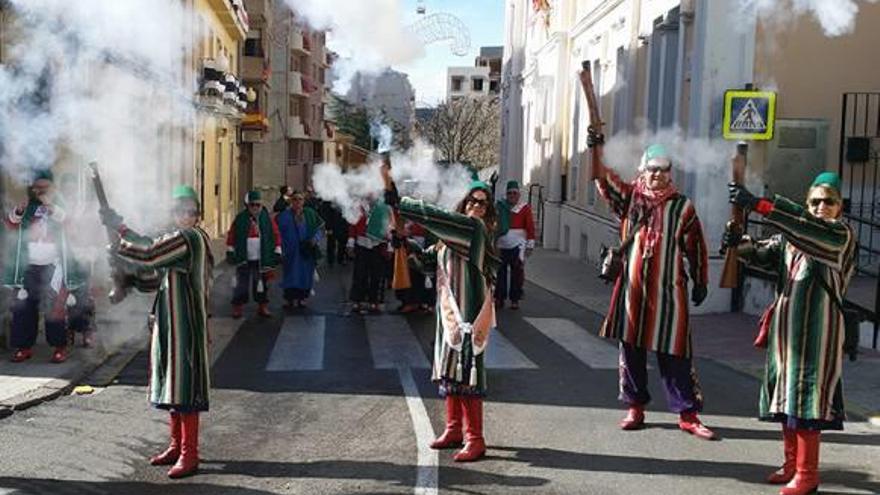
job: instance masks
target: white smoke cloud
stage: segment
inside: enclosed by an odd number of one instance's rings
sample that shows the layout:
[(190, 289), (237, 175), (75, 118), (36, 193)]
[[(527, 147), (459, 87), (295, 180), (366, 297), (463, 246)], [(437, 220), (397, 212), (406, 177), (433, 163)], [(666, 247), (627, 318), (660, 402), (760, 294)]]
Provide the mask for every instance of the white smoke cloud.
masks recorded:
[[(459, 164), (442, 166), (433, 161), (434, 148), (419, 140), (407, 152), (391, 154), (391, 175), (398, 187), (400, 194), (418, 198), (438, 205), (447, 209), (453, 209), (467, 193), (471, 179), (469, 169)], [(373, 199), (382, 197), (384, 186), (380, 171), (382, 161), (377, 159), (367, 164), (344, 173), (337, 164), (324, 163), (315, 167), (312, 180), (315, 191), (322, 199), (330, 201), (340, 207), (347, 221), (353, 223), (357, 221), (362, 207), (367, 207)]]
[[(7, 45), (0, 71), (0, 169), (19, 188), (28, 185), (35, 171), (52, 167), (74, 223), (70, 238), (84, 263), (96, 260), (99, 270), (107, 270), (104, 252), (106, 233), (97, 218), (94, 194), (87, 187), (86, 163), (98, 160), (109, 199), (135, 230), (149, 230), (167, 224), (167, 185), (158, 185), (185, 164), (169, 162), (168, 137), (192, 132), (195, 120), (194, 87), (183, 86), (184, 54), (190, 51), (193, 14), (181, 7), (181, 2), (146, 0), (96, 0), (82, 3), (62, 0), (10, 0), (12, 26), (4, 34)], [(101, 332), (142, 332), (141, 327), (102, 328)], [(100, 271), (92, 279), (97, 283), (106, 278)], [(16, 201), (25, 199), (14, 192)]]
[(742, 7), (747, 11), (756, 11), (759, 17), (768, 19), (773, 22), (778, 23), (790, 22), (799, 16), (805, 14), (811, 14), (822, 28), (826, 36), (835, 37), (851, 33), (855, 25), (855, 20), (860, 8), (859, 3), (874, 3), (878, 0), (744, 0)]
[(313, 29), (330, 31), (329, 37), (333, 48), (341, 56), (331, 67), (336, 78), (334, 91), (341, 94), (347, 93), (351, 80), (357, 72), (376, 73), (388, 67), (413, 61), (424, 54), (424, 46), (420, 40), (404, 23), (402, 0), (285, 0), (291, 9), (302, 16)]

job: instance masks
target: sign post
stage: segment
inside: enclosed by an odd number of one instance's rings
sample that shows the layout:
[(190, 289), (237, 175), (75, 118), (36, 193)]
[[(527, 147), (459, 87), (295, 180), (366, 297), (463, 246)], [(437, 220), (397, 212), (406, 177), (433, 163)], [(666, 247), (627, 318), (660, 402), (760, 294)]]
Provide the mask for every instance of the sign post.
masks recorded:
[(725, 92), (724, 102), (723, 137), (728, 140), (754, 140), (765, 141), (773, 138), (775, 120), (776, 92), (748, 90), (730, 90)]

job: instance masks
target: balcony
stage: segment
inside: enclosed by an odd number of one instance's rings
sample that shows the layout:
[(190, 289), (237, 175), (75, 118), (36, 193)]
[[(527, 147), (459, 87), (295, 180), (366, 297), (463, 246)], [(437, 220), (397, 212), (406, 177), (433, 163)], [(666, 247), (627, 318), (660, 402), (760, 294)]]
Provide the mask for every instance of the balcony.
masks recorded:
[(207, 0), (208, 4), (218, 17), (221, 23), (231, 38), (236, 41), (244, 41), (249, 28), (246, 11), (242, 0)]
[(268, 26), (272, 24), (273, 12), (268, 0), (245, 0), (244, 2), (248, 17), (250, 26), (253, 27), (257, 27)]
[(311, 46), (307, 44), (307, 37), (304, 31), (299, 27), (294, 27), (292, 34), (291, 32), (290, 46), (291, 50), (304, 55), (311, 55)]
[(241, 74), (242, 80), (249, 82), (268, 82), (270, 73), (263, 57), (251, 56), (243, 56), (241, 59)]
[(289, 72), (289, 94), (297, 96), (307, 98), (308, 96), (304, 89), (303, 81), (303, 77), (301, 73), (293, 71)]
[(298, 116), (291, 115), (288, 126), (288, 133), (287, 137), (291, 139), (299, 139), (308, 140), (309, 138), (304, 125), (301, 120)]

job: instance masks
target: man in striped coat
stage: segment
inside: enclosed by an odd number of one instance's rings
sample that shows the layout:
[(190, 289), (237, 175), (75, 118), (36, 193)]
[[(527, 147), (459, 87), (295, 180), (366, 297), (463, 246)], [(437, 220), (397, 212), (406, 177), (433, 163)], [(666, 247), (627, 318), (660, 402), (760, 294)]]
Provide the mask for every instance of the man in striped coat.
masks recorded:
[(741, 239), (732, 231), (725, 232), (724, 245), (737, 248), (739, 257), (748, 263), (780, 273), (778, 296), (761, 322), (768, 327), (766, 340), (757, 342), (767, 347), (766, 369), (760, 395), (760, 420), (782, 423), (784, 447), (784, 462), (781, 468), (768, 476), (767, 481), (774, 484), (788, 483), (781, 491), (781, 495), (802, 495), (815, 492), (819, 485), (818, 465), (821, 430), (842, 430), (845, 417), (842, 389), (844, 327), (843, 298), (855, 265), (856, 238), (851, 228), (840, 220), (843, 211), (839, 175), (825, 171), (815, 179), (807, 194), (807, 208), (778, 195), (773, 199), (756, 198), (740, 185), (730, 184), (730, 201), (761, 214), (767, 223), (778, 229), (781, 233), (763, 240)]
[[(693, 281), (692, 300), (696, 305), (701, 304), (707, 295), (708, 259), (702, 228), (692, 202), (675, 188), (671, 181), (672, 161), (664, 146), (655, 144), (648, 147), (642, 157), (637, 179), (631, 183), (623, 181), (599, 160), (593, 164), (593, 178), (601, 195), (621, 222), (621, 238), (623, 242), (623, 268), (615, 283), (609, 310), (599, 335), (620, 341), (620, 398), (628, 407), (628, 413), (620, 423), (622, 430), (642, 429), (645, 419), (644, 408), (651, 398), (647, 389), (647, 350), (656, 353), (669, 409), (680, 415), (679, 428), (704, 439), (715, 439), (714, 432), (701, 423), (697, 414), (702, 410), (703, 398), (693, 365), (687, 289), (688, 277)], [(598, 146), (602, 140), (591, 136), (591, 145)]]
[(179, 478), (196, 472), (199, 462), (198, 449), (199, 413), (208, 410), (210, 390), (207, 309), (213, 259), (209, 246), (209, 237), (197, 224), (200, 216), (197, 195), (190, 186), (178, 186), (174, 191), (176, 230), (154, 239), (141, 236), (126, 228), (120, 216), (111, 210), (102, 210), (101, 215), (104, 224), (119, 233), (121, 238), (115, 256), (134, 268), (140, 276), (151, 273), (159, 276), (158, 292), (150, 317), (151, 345), (149, 391), (150, 402), (156, 407), (170, 412), (171, 441), (167, 450), (149, 459), (152, 465), (173, 465), (167, 474), (172, 478)]

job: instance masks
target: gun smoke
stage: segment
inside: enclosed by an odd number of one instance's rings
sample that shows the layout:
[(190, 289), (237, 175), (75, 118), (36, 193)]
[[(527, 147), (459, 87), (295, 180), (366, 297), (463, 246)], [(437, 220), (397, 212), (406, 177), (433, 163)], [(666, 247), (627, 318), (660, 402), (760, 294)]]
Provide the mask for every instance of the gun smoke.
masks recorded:
[(876, 3), (877, 0), (746, 0), (740, 5), (744, 12), (755, 12), (761, 19), (769, 20), (771, 24), (786, 24), (801, 15), (810, 13), (820, 25), (825, 35), (829, 37), (837, 37), (851, 33), (855, 26), (855, 21), (860, 9), (859, 3)]

